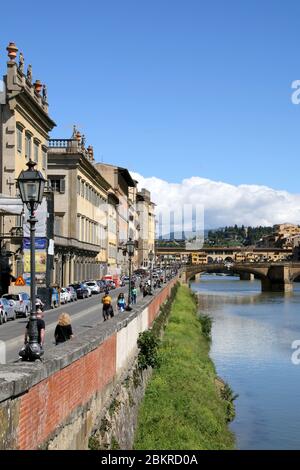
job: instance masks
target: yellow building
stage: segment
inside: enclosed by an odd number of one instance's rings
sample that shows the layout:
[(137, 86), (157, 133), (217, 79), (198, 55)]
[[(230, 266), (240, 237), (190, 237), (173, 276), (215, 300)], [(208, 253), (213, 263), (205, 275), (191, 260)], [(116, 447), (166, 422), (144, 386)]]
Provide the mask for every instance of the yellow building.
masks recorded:
[(139, 267), (150, 267), (148, 256), (150, 251), (155, 252), (155, 237), (156, 233), (155, 214), (155, 204), (151, 200), (151, 195), (149, 191), (144, 188), (139, 192), (137, 194), (137, 208), (139, 224), (138, 253), (138, 263)]
[(192, 260), (192, 264), (207, 264), (208, 260), (207, 259), (208, 257), (206, 253), (204, 252), (198, 251), (200, 252), (193, 252), (191, 255)]
[(118, 239), (117, 235), (118, 215), (118, 206), (119, 200), (112, 190), (108, 195), (108, 205), (107, 209), (108, 225), (107, 224), (108, 229), (107, 233), (108, 239), (107, 268), (107, 272), (112, 275), (118, 274), (118, 266), (117, 262), (118, 258)]
[[(96, 163), (95, 166), (98, 170), (109, 183), (118, 201), (117, 207), (117, 256), (116, 261), (117, 269), (111, 266), (111, 270), (110, 274), (116, 274), (120, 275), (128, 272), (128, 259), (125, 253), (126, 244), (130, 235), (135, 236), (134, 225), (135, 216), (131, 209), (132, 202), (129, 197), (133, 197), (135, 186), (136, 188), (136, 183), (132, 178), (128, 170), (117, 166), (104, 163)], [(132, 225), (130, 223), (130, 216), (133, 216)], [(131, 232), (128, 230), (131, 228)]]
[[(96, 168), (94, 162), (93, 150), (91, 146), (85, 148), (85, 138), (74, 128), (72, 139), (49, 139), (48, 162), (48, 178), (54, 194), (55, 221), (54, 226), (55, 242), (55, 280), (60, 286), (79, 281), (90, 279), (100, 279), (107, 271), (107, 256), (108, 242), (107, 231), (108, 219), (107, 208), (108, 196), (111, 186)], [(113, 231), (112, 226), (109, 231)]]
[[(47, 150), (49, 133), (55, 125), (54, 121), (49, 117), (48, 110), (47, 88), (38, 80), (34, 81), (32, 68), (29, 64), (25, 73), (24, 66), (24, 58), (22, 52), (17, 59), (18, 49), (14, 43), (10, 43), (7, 48), (9, 59), (0, 90), (0, 156), (1, 168), (0, 189), (1, 195), (16, 197), (17, 193), (15, 181), (22, 170), (26, 169), (26, 164), (30, 159), (36, 162), (36, 168), (47, 177)], [(5, 244), (6, 250), (11, 253), (11, 260), (12, 270), (15, 275), (23, 274), (22, 241), (23, 219), (19, 216), (8, 216), (2, 216), (1, 225), (2, 234), (13, 237), (6, 239)], [(14, 235), (20, 234), (19, 238)]]

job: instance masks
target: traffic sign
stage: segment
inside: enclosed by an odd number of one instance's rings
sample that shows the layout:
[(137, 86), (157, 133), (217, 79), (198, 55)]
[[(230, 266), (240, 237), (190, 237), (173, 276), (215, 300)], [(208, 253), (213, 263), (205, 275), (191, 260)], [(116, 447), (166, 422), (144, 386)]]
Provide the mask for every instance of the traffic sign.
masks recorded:
[(22, 276), (19, 276), (15, 282), (15, 286), (25, 286), (26, 284)]

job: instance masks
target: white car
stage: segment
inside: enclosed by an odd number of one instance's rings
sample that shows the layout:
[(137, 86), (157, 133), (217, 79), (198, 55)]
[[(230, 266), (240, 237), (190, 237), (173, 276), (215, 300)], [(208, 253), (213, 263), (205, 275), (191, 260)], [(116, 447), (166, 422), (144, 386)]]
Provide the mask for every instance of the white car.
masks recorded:
[(87, 283), (83, 283), (83, 285), (88, 291), (88, 297), (91, 297), (92, 295), (92, 291), (91, 287), (88, 286)]
[(71, 295), (69, 291), (65, 288), (61, 288), (60, 297), (60, 302), (61, 304), (65, 304), (71, 301)]
[(96, 281), (88, 281), (87, 283), (86, 281), (86, 286), (91, 289), (92, 294), (99, 294), (100, 292), (100, 287)]
[(19, 292), (21, 293), (11, 294), (4, 294), (3, 297), (4, 298), (10, 301), (14, 301), (14, 309), (16, 313), (17, 316), (21, 315), (27, 318), (30, 314), (31, 304), (29, 295), (27, 293)]

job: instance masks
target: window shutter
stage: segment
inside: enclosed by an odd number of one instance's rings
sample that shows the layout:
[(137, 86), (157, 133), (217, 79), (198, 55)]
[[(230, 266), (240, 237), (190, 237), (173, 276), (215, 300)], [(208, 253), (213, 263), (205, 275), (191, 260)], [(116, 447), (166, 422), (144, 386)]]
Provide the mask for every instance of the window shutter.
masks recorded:
[(61, 179), (60, 182), (60, 193), (65, 193), (65, 179)]

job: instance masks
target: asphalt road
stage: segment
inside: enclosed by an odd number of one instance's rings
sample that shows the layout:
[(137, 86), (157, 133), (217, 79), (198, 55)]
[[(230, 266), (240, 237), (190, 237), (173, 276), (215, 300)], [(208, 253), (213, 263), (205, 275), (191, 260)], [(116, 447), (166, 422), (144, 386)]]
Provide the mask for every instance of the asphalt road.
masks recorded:
[[(63, 305), (55, 309), (44, 312), (44, 318), (46, 326), (46, 331), (44, 349), (54, 346), (54, 332), (60, 312), (67, 312), (71, 317), (72, 326), (74, 335), (78, 335), (98, 323), (103, 322), (102, 311), (102, 304), (101, 300), (104, 294), (93, 295), (90, 299), (82, 299), (75, 302)], [(18, 353), (23, 345), (24, 339), (25, 328), (28, 320), (24, 318), (19, 318), (14, 321), (10, 321), (0, 326), (0, 338), (2, 350), (5, 349), (5, 356), (2, 352), (0, 356), (0, 362), (4, 363), (13, 362), (19, 359)], [(113, 302), (114, 312), (117, 314), (116, 300), (119, 293), (124, 291), (126, 300), (127, 296), (128, 287), (116, 289), (110, 292)], [(138, 294), (138, 300), (140, 296)], [(5, 348), (3, 344), (5, 342)]]

